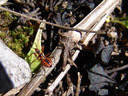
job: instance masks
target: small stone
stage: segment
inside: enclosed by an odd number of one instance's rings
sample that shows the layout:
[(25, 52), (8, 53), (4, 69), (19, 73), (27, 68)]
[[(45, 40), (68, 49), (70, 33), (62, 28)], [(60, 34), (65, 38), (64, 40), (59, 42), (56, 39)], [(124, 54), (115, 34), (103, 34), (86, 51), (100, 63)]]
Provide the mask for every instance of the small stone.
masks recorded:
[(110, 32), (110, 34), (109, 34), (111, 38), (112, 38), (116, 39), (118, 35), (117, 32)]

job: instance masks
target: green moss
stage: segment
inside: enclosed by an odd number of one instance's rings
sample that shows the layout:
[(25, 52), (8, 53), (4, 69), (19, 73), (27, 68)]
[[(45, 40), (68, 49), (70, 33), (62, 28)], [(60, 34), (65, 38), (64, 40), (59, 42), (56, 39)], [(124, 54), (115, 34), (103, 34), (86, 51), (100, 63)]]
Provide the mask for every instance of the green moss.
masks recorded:
[[(35, 41), (34, 39), (34, 44), (33, 41), (34, 37), (35, 39), (35, 36), (33, 36), (34, 31), (33, 27), (23, 26), (17, 24), (16, 26), (14, 23), (16, 19), (12, 17), (11, 16), (9, 20), (9, 18), (10, 14), (5, 12), (4, 13), (0, 13), (0, 25), (3, 25), (1, 26), (0, 27), (0, 37), (6, 44), (9, 47), (19, 56), (25, 59), (26, 55), (26, 53), (28, 58), (27, 61), (29, 61), (32, 72), (36, 70), (40, 65), (40, 61), (38, 60), (37, 60), (33, 63), (31, 65), (31, 62), (35, 59), (37, 58), (34, 55), (30, 56), (30, 58), (29, 55), (30, 55), (34, 52), (36, 51), (32, 48), (34, 48), (39, 47), (37, 48), (41, 50), (41, 34), (42, 33), (38, 32), (38, 36), (36, 36), (36, 39)], [(32, 44), (33, 44), (33, 47), (32, 47), (30, 51), (30, 48)], [(30, 52), (28, 54), (27, 54), (28, 51)], [(11, 26), (11, 27), (9, 26), (10, 24)], [(35, 43), (37, 45), (34, 45)]]
[(0, 15), (0, 22), (1, 20), (0, 25), (4, 26), (8, 26), (13, 20), (13, 19), (9, 12), (2, 12)]
[(0, 32), (0, 38), (3, 39), (4, 42), (18, 55), (22, 57), (25, 57), (25, 53), (23, 52), (25, 52), (24, 48), (25, 50), (28, 44), (29, 46), (28, 42), (29, 44), (30, 38), (33, 34), (34, 31), (32, 27), (30, 27), (22, 26), (20, 30), (18, 29), (14, 31), (14, 30), (11, 31), (7, 30), (10, 32), (4, 31)]
[(3, 39), (5, 38), (6, 40), (6, 33), (4, 32), (0, 32), (0, 36), (2, 40)]
[[(31, 27), (25, 27), (23, 26), (20, 30), (18, 29), (14, 31), (14, 30), (9, 32), (9, 34), (12, 38), (13, 39), (9, 42), (8, 43), (7, 45), (11, 48), (20, 56), (24, 57), (26, 55), (22, 52), (23, 50), (26, 46), (24, 45), (28, 45), (28, 43), (31, 35), (32, 35), (33, 35), (33, 28)], [(30, 32), (31, 34), (30, 36)]]

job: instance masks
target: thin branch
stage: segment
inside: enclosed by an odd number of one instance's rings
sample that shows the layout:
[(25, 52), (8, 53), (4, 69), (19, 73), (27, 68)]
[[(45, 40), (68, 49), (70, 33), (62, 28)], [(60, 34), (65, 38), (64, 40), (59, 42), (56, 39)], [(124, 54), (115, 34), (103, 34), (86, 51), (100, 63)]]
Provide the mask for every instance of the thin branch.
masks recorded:
[(82, 78), (80, 74), (80, 72), (77, 73), (78, 77), (77, 85), (76, 92), (76, 96), (79, 96), (80, 90), (81, 78)]
[[(74, 86), (72, 82), (69, 74), (67, 72), (67, 78), (68, 90), (66, 92), (66, 96), (74, 96), (74, 89), (73, 91), (74, 87)], [(65, 95), (64, 94), (64, 96), (65, 96)]]
[(123, 70), (127, 68), (128, 68), (128, 64), (121, 67), (115, 68), (113, 68), (115, 69), (104, 71), (108, 74), (119, 71)]
[(68, 64), (67, 64), (64, 71), (63, 70), (60, 74), (52, 84), (52, 85), (49, 86), (47, 90), (48, 93), (53, 92), (53, 91), (62, 79), (67, 73), (69, 70), (71, 66)]
[(64, 29), (76, 31), (81, 32), (93, 33), (102, 34), (106, 34), (106, 32), (100, 31), (87, 30), (75, 28), (64, 26), (52, 23), (45, 21), (47, 20), (42, 20), (28, 16), (24, 14), (19, 13), (15, 11), (13, 11), (11, 10), (0, 6), (0, 9), (11, 13), (17, 16), (19, 16), (27, 18), (29, 20), (37, 21), (38, 22), (42, 22), (49, 25), (57, 27)]
[(78, 68), (74, 61), (69, 58), (67, 59), (69, 63), (77, 68)]

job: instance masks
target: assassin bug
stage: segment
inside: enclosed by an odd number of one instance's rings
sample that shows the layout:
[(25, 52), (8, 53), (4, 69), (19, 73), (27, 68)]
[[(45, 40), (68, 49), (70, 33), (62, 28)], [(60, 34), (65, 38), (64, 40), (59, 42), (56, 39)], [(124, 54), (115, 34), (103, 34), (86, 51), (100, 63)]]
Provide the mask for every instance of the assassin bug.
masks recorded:
[[(40, 51), (37, 47), (33, 49), (36, 51), (30, 55), (29, 57), (33, 54), (34, 54), (37, 59), (40, 60), (41, 60), (41, 64), (44, 65), (44, 66), (49, 68), (52, 67), (52, 59), (51, 61), (50, 57), (47, 56), (51, 55), (49, 53), (45, 55), (43, 54), (44, 50), (44, 46), (42, 46), (42, 51)], [(31, 64), (36, 60), (36, 59), (32, 61)], [(42, 68), (44, 69), (43, 65)], [(36, 46), (37, 46), (37, 45), (36, 44)]]

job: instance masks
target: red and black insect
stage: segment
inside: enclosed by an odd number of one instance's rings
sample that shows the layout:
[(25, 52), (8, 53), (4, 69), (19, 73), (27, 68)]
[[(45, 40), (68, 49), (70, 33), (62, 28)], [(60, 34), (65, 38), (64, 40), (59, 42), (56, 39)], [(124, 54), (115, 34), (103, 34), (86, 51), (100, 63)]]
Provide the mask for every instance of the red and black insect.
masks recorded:
[[(44, 50), (44, 46), (43, 45), (42, 50), (41, 52), (38, 48), (34, 48), (35, 50), (35, 52), (33, 53), (39, 61), (40, 60), (41, 60), (41, 64), (44, 65), (44, 66), (49, 68), (52, 67), (52, 59), (51, 61), (50, 57), (47, 56), (51, 55), (49, 53), (45, 55), (43, 54)], [(36, 60), (36, 59), (32, 61), (31, 64)]]

